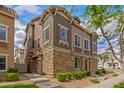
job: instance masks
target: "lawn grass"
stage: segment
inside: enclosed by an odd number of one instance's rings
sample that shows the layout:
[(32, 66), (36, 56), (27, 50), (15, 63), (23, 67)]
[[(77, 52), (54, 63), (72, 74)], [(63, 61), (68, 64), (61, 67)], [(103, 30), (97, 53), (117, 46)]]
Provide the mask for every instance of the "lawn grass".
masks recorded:
[(39, 88), (34, 84), (11, 84), (9, 85), (0, 85), (0, 88)]

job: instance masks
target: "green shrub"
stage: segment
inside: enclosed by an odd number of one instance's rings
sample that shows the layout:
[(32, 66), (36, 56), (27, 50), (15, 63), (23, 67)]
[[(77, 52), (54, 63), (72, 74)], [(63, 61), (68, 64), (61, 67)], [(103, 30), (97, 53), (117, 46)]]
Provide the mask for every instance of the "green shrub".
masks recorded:
[(119, 75), (116, 73), (115, 73), (111, 76), (115, 76), (115, 77)]
[(66, 76), (67, 81), (68, 80), (71, 80), (72, 78), (72, 73), (70, 72), (65, 72)]
[(124, 81), (122, 81), (117, 84), (113, 85), (113, 88), (124, 88)]
[(84, 77), (85, 76), (87, 76), (87, 71), (80, 71), (78, 72), (69, 72), (57, 73), (56, 76), (57, 80), (63, 82), (69, 80), (76, 79), (80, 79)]
[(105, 68), (101, 69), (103, 74), (106, 74), (108, 72), (104, 69)]
[(101, 75), (99, 76), (106, 74), (108, 72), (104, 69), (97, 69), (96, 71), (96, 75)]
[(7, 71), (7, 73), (18, 73), (19, 72), (18, 69), (13, 68), (9, 68)]
[(19, 80), (19, 73), (6, 73), (6, 80), (9, 81), (15, 81)]
[(57, 80), (61, 82), (67, 81), (66, 80), (67, 78), (65, 73), (57, 73), (56, 76)]
[(97, 74), (95, 75), (100, 75), (101, 77), (102, 73), (101, 69), (97, 69), (95, 73)]
[(91, 72), (89, 71), (87, 71), (87, 76), (90, 76), (91, 74)]
[(81, 77), (80, 78), (80, 73), (78, 72), (72, 72), (72, 78), (75, 79), (80, 79)]
[(86, 76), (87, 76), (87, 71), (81, 71), (79, 72), (78, 73), (79, 77), (82, 78)]
[(91, 82), (95, 84), (99, 84), (101, 82), (96, 78), (94, 79), (90, 79)]

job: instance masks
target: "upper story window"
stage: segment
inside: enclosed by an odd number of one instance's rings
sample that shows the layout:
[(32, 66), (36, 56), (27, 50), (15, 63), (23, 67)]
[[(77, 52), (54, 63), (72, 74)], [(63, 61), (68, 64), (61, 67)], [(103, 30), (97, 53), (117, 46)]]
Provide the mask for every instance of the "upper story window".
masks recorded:
[(60, 40), (67, 42), (67, 28), (61, 25), (59, 25), (60, 27)]
[(84, 47), (85, 49), (89, 49), (89, 40), (85, 39), (84, 40)]
[(81, 39), (79, 35), (76, 35), (74, 36), (75, 40), (75, 46), (81, 47), (80, 46), (80, 39)]
[(27, 34), (27, 40), (30, 40), (32, 37), (32, 26), (31, 26), (28, 31)]
[(0, 41), (7, 41), (7, 27), (2, 25), (0, 25)]
[(49, 41), (49, 25), (44, 29), (43, 34), (43, 42), (45, 42)]
[(93, 41), (92, 48), (93, 52), (97, 52), (97, 44), (94, 42)]
[(29, 33), (28, 31), (29, 37), (30, 39), (32, 36), (32, 29), (30, 29)]
[(6, 70), (6, 63), (7, 57), (5, 56), (0, 56), (0, 70)]

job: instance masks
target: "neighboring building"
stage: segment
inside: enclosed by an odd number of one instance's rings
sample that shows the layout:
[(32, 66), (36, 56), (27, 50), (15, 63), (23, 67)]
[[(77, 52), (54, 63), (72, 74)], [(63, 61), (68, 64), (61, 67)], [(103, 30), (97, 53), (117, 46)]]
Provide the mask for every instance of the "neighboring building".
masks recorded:
[(25, 63), (24, 60), (24, 49), (17, 48), (19, 49), (15, 49), (15, 58), (14, 56), (15, 60), (15, 63), (24, 64)]
[(40, 15), (32, 20), (27, 26), (26, 29), (26, 37), (24, 43), (24, 50), (25, 60), (28, 64), (28, 72), (44, 73), (47, 74), (51, 75), (55, 75), (56, 72), (77, 71), (86, 70), (94, 72), (97, 68), (97, 42), (96, 37), (97, 36), (92, 33), (87, 32), (80, 24), (80, 20), (78, 17), (74, 17), (72, 16), (63, 8), (55, 6), (53, 6), (48, 9), (44, 11), (42, 15)]
[(15, 11), (5, 6), (1, 5), (0, 6), (0, 74), (5, 71), (9, 68), (13, 68), (14, 66), (14, 20), (17, 15)]
[[(114, 58), (114, 57), (111, 51), (108, 50), (107, 52), (101, 54), (107, 55), (107, 59), (104, 63), (103, 65), (102, 62), (104, 61), (99, 58), (97, 59), (99, 60), (98, 67), (101, 68), (114, 69), (121, 69), (122, 68), (120, 62)], [(117, 55), (117, 57), (118, 57), (118, 56)]]
[(18, 48), (19, 49), (15, 49), (15, 53), (14, 57), (15, 61), (15, 68), (19, 70), (19, 72), (27, 72), (27, 64), (24, 60), (24, 49)]

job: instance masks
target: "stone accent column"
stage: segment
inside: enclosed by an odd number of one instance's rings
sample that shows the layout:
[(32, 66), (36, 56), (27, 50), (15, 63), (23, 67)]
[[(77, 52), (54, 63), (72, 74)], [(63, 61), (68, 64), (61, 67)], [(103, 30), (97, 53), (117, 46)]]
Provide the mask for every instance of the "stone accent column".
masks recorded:
[(37, 59), (37, 72), (38, 74), (42, 74), (42, 54), (39, 54), (39, 57)]

